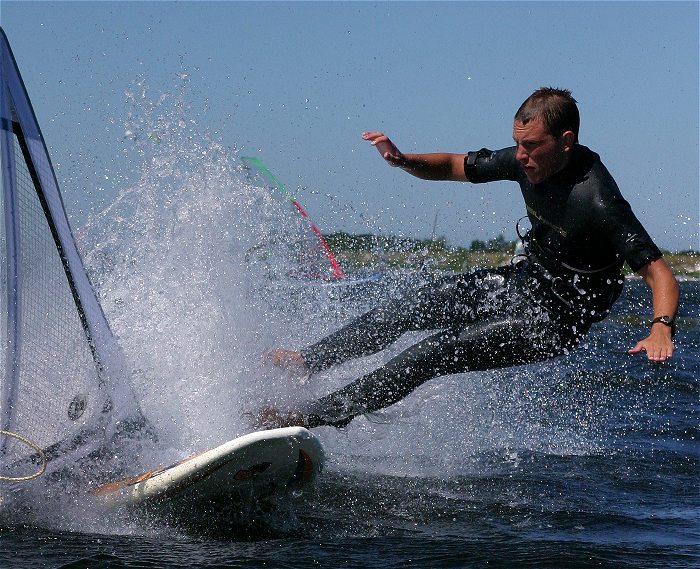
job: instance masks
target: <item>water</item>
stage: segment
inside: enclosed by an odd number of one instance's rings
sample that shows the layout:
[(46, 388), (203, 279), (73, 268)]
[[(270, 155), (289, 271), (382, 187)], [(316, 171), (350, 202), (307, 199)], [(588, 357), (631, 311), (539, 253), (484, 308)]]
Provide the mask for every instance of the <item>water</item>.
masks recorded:
[[(682, 281), (682, 306), (675, 359), (660, 366), (625, 352), (645, 332), (650, 298), (642, 282), (632, 280), (609, 319), (595, 326), (586, 341), (570, 355), (542, 364), (434, 379), (396, 406), (354, 422), (346, 429), (318, 428), (328, 454), (326, 469), (313, 496), (270, 515), (252, 532), (240, 527), (190, 533), (156, 518), (105, 514), (77, 498), (48, 498), (0, 516), (0, 567), (378, 567), (700, 567), (700, 510), (699, 473), (700, 281)], [(284, 255), (258, 255), (266, 244), (284, 242), (290, 214), (265, 190), (247, 182), (233, 149), (227, 149), (195, 128), (178, 93), (136, 106), (124, 131), (129, 150), (143, 164), (141, 180), (121, 193), (118, 202), (95, 218), (82, 237), (85, 256), (109, 319), (125, 351), (142, 408), (160, 436), (160, 445), (146, 448), (138, 459), (144, 467), (177, 459), (251, 430), (245, 413), (269, 401), (282, 406), (326, 392), (380, 364), (417, 337), (411, 334), (383, 353), (343, 364), (304, 383), (260, 363), (260, 352), (274, 346), (298, 347), (328, 332), (381, 298), (393, 296), (421, 279), (417, 274), (396, 273), (381, 283), (353, 290), (284, 278), (293, 261)]]

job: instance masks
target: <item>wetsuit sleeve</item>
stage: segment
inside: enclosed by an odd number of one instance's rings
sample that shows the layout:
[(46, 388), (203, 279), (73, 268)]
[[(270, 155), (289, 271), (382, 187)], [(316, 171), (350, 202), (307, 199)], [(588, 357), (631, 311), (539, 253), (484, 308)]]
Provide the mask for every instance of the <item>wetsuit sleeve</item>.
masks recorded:
[(515, 157), (515, 147), (511, 147), (500, 150), (492, 151), (485, 148), (475, 152), (469, 152), (465, 158), (465, 173), (468, 180), (473, 183), (483, 183), (503, 180), (518, 181), (523, 174), (523, 171)]
[(660, 258), (662, 254), (632, 210), (629, 204), (621, 195), (617, 195), (607, 207), (603, 219), (603, 230), (609, 234), (615, 250), (622, 256), (633, 271), (637, 272), (648, 263)]

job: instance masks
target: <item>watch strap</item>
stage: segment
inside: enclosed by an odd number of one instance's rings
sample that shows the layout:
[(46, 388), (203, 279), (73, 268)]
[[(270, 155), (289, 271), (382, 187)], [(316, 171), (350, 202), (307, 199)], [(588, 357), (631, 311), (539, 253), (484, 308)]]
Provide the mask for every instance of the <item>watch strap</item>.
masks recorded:
[(665, 315), (663, 316), (655, 317), (651, 323), (652, 326), (657, 323), (663, 324), (671, 328), (672, 337), (675, 333), (676, 328), (675, 325), (675, 319), (669, 316)]

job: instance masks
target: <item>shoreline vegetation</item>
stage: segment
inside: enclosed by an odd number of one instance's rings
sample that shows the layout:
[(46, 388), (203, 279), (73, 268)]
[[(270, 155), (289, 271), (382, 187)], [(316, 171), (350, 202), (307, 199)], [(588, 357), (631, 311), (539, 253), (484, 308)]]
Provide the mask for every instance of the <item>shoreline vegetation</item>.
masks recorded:
[[(513, 256), (517, 242), (506, 240), (502, 234), (488, 241), (473, 240), (469, 247), (450, 246), (444, 237), (432, 239), (419, 239), (369, 234), (350, 234), (343, 232), (335, 232), (324, 236), (330, 248), (344, 268), (349, 272), (357, 272), (384, 267), (417, 269), (427, 267), (432, 269), (456, 272), (463, 272), (475, 267), (492, 267), (509, 263)], [(665, 259), (679, 278), (700, 278), (700, 252), (691, 250), (674, 252), (662, 250)], [(624, 265), (624, 273), (631, 274), (628, 266)]]

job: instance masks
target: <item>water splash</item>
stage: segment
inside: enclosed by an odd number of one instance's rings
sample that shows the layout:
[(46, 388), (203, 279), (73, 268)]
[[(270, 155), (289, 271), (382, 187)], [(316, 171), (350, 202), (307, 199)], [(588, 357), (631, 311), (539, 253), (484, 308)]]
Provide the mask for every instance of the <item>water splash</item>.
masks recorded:
[(266, 282), (255, 281), (259, 267), (251, 263), (250, 251), (264, 247), (279, 236), (285, 214), (265, 188), (257, 188), (248, 183), (235, 153), (197, 128), (196, 121), (188, 116), (184, 89), (176, 95), (162, 95), (150, 102), (144, 85), (136, 85), (142, 90), (128, 95), (132, 105), (124, 133), (133, 146), (130, 150), (141, 158), (141, 176), (135, 184), (122, 190), (113, 204), (89, 220), (86, 238), (86, 263), (101, 295), (101, 302), (133, 368), (133, 379), (141, 396), (145, 412), (160, 434), (177, 447), (201, 450), (202, 445), (216, 444), (250, 429), (242, 415), (247, 402), (241, 400), (240, 382), (257, 374), (261, 345), (273, 343), (276, 322), (267, 307)]
[[(295, 271), (289, 259), (272, 253), (295, 229), (288, 211), (265, 189), (248, 180), (235, 149), (228, 148), (200, 126), (187, 102), (187, 77), (177, 93), (151, 97), (144, 83), (137, 83), (128, 97), (131, 105), (124, 132), (126, 144), (141, 164), (139, 180), (122, 190), (113, 204), (92, 218), (87, 229), (86, 260), (99, 289), (104, 309), (128, 357), (143, 409), (162, 439), (165, 456), (179, 457), (252, 430), (247, 415), (269, 401), (282, 407), (328, 393), (378, 366), (421, 336), (410, 333), (385, 352), (352, 361), (324, 372), (303, 385), (261, 363), (260, 355), (272, 346), (300, 347), (322, 336), (375, 303), (404, 291), (421, 278), (415, 274), (394, 273), (370, 296), (341, 293), (340, 289), (285, 277)], [(317, 429), (332, 451), (331, 468), (367, 469), (402, 475), (455, 472), (481, 468), (480, 455), (503, 451), (507, 457), (521, 449), (560, 453), (594, 452), (597, 417), (591, 406), (575, 411), (550, 408), (569, 379), (565, 363), (519, 367), (514, 371), (465, 374), (433, 380), (390, 409), (354, 421), (347, 430)], [(546, 388), (538, 388), (547, 369)]]

